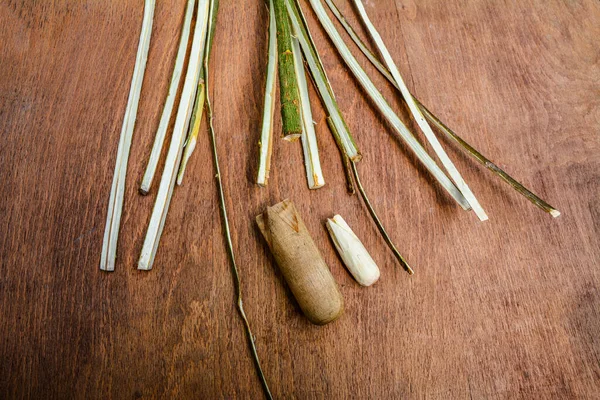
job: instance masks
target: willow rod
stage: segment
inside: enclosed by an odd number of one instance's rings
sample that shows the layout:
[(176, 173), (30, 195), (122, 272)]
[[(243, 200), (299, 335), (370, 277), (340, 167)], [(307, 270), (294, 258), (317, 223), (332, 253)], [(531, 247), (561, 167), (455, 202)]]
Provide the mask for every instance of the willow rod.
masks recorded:
[(204, 66), (205, 86), (206, 94), (205, 94), (207, 114), (215, 174), (215, 179), (217, 184), (219, 201), (222, 217), (223, 225), (227, 246), (227, 250), (231, 263), (231, 268), (233, 273), (237, 295), (237, 307), (244, 324), (248, 340), (259, 377), (265, 394), (267, 398), (272, 400), (272, 396), (267, 383), (266, 378), (262, 369), (251, 327), (243, 306), (241, 280), (235, 256), (228, 217), (224, 191), (218, 156), (216, 135), (213, 122), (213, 113), (211, 101), (209, 93), (209, 64), (213, 39), (218, 12), (219, 0), (210, 0), (211, 4), (210, 13), (208, 35), (203, 64)]

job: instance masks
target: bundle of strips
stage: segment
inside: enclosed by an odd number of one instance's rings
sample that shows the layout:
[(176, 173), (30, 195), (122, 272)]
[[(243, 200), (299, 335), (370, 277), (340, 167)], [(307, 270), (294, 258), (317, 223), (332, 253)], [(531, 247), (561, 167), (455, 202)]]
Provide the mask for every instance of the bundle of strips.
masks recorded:
[[(294, 121), (300, 121), (307, 177), (310, 189), (318, 188), (323, 183), (316, 138), (311, 119), (311, 113), (303, 63), (307, 66), (316, 90), (326, 111), (328, 124), (341, 152), (350, 194), (356, 186), (383, 237), (402, 266), (411, 274), (412, 270), (394, 245), (374, 210), (361, 183), (356, 162), (360, 160), (361, 156), (336, 101), (335, 96), (316, 48), (298, 0), (270, 0), (269, 50), (263, 119), (259, 148), (259, 164), (257, 182), (260, 186), (266, 186), (271, 166), (271, 159), (277, 63), (278, 50), (280, 93), (284, 138), (288, 140), (293, 133), (290, 127)], [(481, 221), (487, 220), (488, 216), (448, 155), (433, 130), (431, 124), (461, 146), (466, 151), (539, 207), (555, 217), (561, 214), (507, 174), (456, 134), (411, 94), (382, 38), (371, 21), (361, 0), (352, 0), (383, 61), (373, 54), (348, 23), (332, 0), (324, 0), (354, 42), (365, 55), (399, 92), (444, 170), (442, 170), (392, 108), (348, 48), (326, 11), (321, 0), (308, 0), (320, 23), (354, 76), (380, 112), (419, 160), (438, 182), (463, 209), (472, 210)], [(289, 67), (293, 60), (296, 69)]]
[[(206, 104), (218, 194), (227, 248), (230, 259), (237, 292), (237, 308), (243, 321), (253, 358), (266, 395), (272, 398), (262, 370), (250, 325), (243, 306), (240, 275), (234, 254), (217, 151), (217, 141), (213, 123), (213, 114), (208, 90), (209, 62), (219, 4), (219, 0), (188, 0), (179, 46), (169, 90), (147, 168), (142, 181), (141, 194), (148, 194), (156, 171), (171, 116), (173, 110), (186, 57), (194, 10), (196, 10), (196, 20), (187, 69), (174, 127), (152, 214), (138, 264), (139, 270), (151, 270), (153, 264), (176, 182), (181, 184), (186, 165), (193, 151), (200, 129), (202, 115)], [(127, 161), (148, 51), (155, 1), (147, 0), (137, 60), (117, 157), (117, 164), (109, 206), (109, 212), (101, 263), (102, 270), (114, 270), (115, 255), (119, 222), (121, 212)], [(304, 114), (309, 120), (311, 114)]]

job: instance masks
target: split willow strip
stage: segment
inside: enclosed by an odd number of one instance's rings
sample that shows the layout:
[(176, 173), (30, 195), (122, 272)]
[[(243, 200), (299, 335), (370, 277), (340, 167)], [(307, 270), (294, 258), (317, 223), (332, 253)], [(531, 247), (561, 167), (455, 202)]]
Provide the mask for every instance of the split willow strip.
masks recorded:
[(191, 26), (195, 4), (195, 0), (188, 0), (185, 16), (174, 68), (169, 87), (168, 93), (163, 110), (148, 163), (141, 183), (140, 192), (145, 195), (149, 193), (157, 168), (171, 118), (178, 90), (183, 72), (184, 64), (191, 30)]
[(144, 15), (134, 70), (117, 152), (116, 163), (108, 206), (107, 219), (106, 223), (101, 256), (100, 269), (106, 271), (114, 271), (115, 267), (116, 255), (124, 195), (127, 167), (136, 118), (149, 49), (155, 8), (155, 0), (145, 0)]

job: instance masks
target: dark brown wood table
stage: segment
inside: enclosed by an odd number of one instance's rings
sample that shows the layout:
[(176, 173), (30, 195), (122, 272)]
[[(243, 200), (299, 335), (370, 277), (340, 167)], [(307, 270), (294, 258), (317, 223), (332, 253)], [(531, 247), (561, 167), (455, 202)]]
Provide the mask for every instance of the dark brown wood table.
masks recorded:
[[(253, 185), (263, 99), (267, 12), (263, 1), (222, 1), (215, 41), (212, 88), (219, 151), (246, 307), (272, 393), (278, 398), (319, 399), (463, 399), (600, 398), (600, 362), (600, 3), (594, 0), (470, 1), (366, 0), (367, 7), (413, 92), (462, 136), (564, 213), (558, 220), (544, 214), (445, 140), (449, 153), (492, 218), (480, 224), (472, 213), (462, 212), (420, 166), (355, 83), (304, 1), (309, 23), (343, 111), (365, 157), (359, 168), (376, 209), (416, 273), (412, 278), (398, 267), (359, 198), (346, 195), (339, 157), (314, 91), (313, 109), (327, 186), (315, 192), (307, 189), (300, 145), (276, 140), (270, 185), (264, 190)], [(0, 398), (260, 398), (262, 393), (235, 305), (234, 286), (224, 243), (208, 137), (204, 128), (184, 184), (176, 190), (153, 272), (138, 272), (135, 266), (155, 198), (139, 196), (137, 189), (158, 123), (174, 60), (186, 1), (159, 1), (130, 161), (116, 273), (99, 272), (100, 249), (118, 140), (137, 49), (143, 1), (4, 0), (0, 8)], [(259, 211), (285, 198), (293, 199), (339, 284), (347, 305), (343, 318), (325, 327), (314, 327), (301, 315), (253, 221)], [(322, 223), (339, 212), (361, 237), (382, 270), (381, 281), (371, 288), (360, 288), (341, 265)], [(368, 65), (367, 71), (406, 120), (408, 113), (389, 85)], [(354, 25), (359, 21), (349, 0), (337, 1)]]

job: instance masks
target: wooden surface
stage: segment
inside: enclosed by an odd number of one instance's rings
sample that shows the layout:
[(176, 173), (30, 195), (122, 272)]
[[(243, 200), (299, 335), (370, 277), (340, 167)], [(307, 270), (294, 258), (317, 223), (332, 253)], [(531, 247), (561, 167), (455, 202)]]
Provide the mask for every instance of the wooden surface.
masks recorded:
[[(313, 91), (314, 111), (327, 187), (313, 193), (307, 190), (299, 145), (276, 140), (269, 188), (261, 190), (253, 185), (263, 97), (267, 12), (262, 1), (222, 1), (213, 57), (215, 121), (235, 247), (242, 274), (245, 303), (271, 390), (277, 398), (320, 399), (464, 399), (599, 398), (600, 388), (600, 200), (600, 3), (594, 0), (427, 0), (368, 0), (367, 8), (413, 91), (438, 115), (478, 148), (564, 213), (557, 221), (543, 214), (447, 142), (449, 151), (492, 219), (487, 224), (460, 210), (420, 167), (362, 94), (306, 6), (311, 27), (343, 111), (365, 157), (359, 168), (376, 209), (416, 273), (412, 278), (398, 268), (358, 197), (347, 197), (338, 154)], [(159, 1), (130, 162), (116, 273), (99, 272), (101, 243), (119, 133), (125, 108), (143, 12), (140, 0), (93, 0), (22, 1), (0, 1), (0, 375), (0, 398), (260, 398), (262, 394), (234, 302), (234, 288), (223, 240), (207, 134), (202, 134), (183, 185), (175, 193), (153, 272), (138, 272), (135, 268), (154, 198), (141, 196), (136, 192), (159, 120), (176, 51), (185, 0)], [(286, 197), (293, 198), (341, 288), (347, 309), (341, 319), (325, 327), (312, 326), (298, 309), (253, 221), (258, 212)], [(358, 286), (343, 267), (328, 238), (323, 222), (336, 213), (341, 214), (365, 243), (382, 270), (381, 280), (370, 289)], [(378, 75), (376, 82), (404, 117), (408, 115), (390, 88)], [(350, 1), (337, 0), (340, 7), (357, 23)]]

